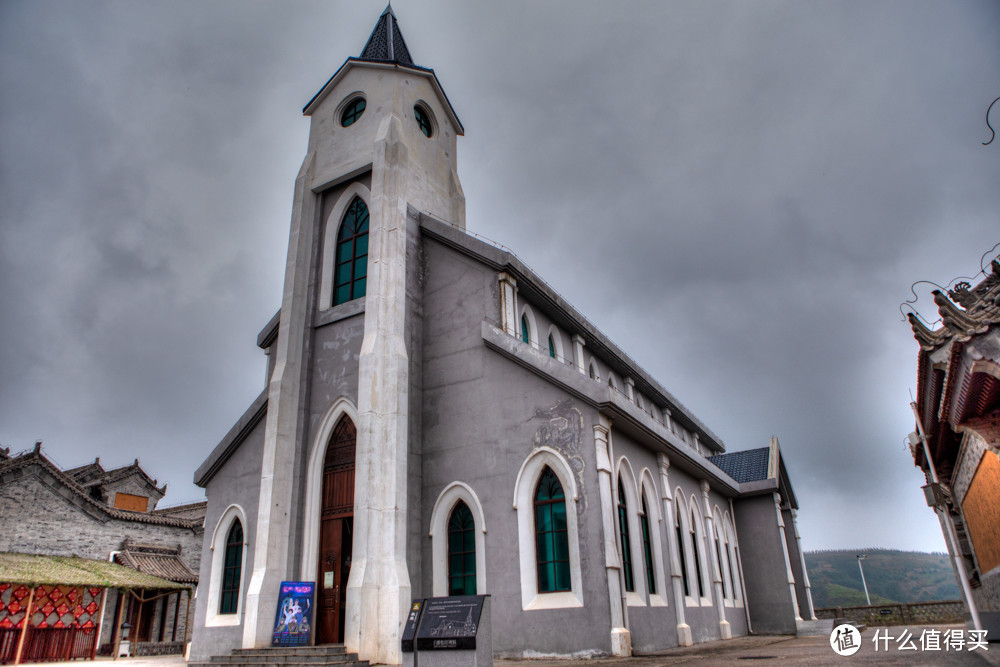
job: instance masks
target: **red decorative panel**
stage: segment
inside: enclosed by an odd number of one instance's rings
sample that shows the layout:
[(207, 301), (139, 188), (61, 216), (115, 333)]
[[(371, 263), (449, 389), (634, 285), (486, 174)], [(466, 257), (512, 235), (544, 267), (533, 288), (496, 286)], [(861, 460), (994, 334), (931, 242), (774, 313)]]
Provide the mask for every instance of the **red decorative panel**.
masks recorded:
[(2, 599), (0, 599), (0, 611), (2, 611), (4, 610), (6, 606)]
[[(76, 606), (73, 610), (74, 619), (75, 618), (77, 619), (85, 613), (85, 609), (80, 605), (76, 605)], [(90, 604), (93, 605), (93, 603)]]
[(69, 607), (64, 603), (55, 608), (57, 609), (56, 610), (59, 615), (62, 616), (68, 613), (69, 609)]
[(13, 593), (14, 597), (19, 601), (28, 596), (29, 591), (26, 587), (22, 585), (17, 589)]
[(64, 623), (60, 620), (59, 620), (54, 623), (52, 627), (55, 628), (62, 628), (66, 627)]
[(0, 621), (0, 628), (8, 629), (13, 627), (13, 623), (11, 621), (9, 616), (1, 620)]
[(46, 592), (44, 586), (40, 586), (35, 590), (34, 594), (36, 598), (40, 599), (46, 596)]
[(90, 628), (95, 627), (95, 625), (92, 620), (88, 620), (80, 627), (85, 628)]
[(58, 602), (58, 600), (64, 595), (58, 587), (54, 587), (49, 594), (49, 598), (54, 602)]
[(88, 613), (92, 615), (100, 607), (93, 601), (91, 601), (89, 605), (85, 608)]
[(75, 589), (71, 589), (67, 595), (67, 599), (71, 604), (76, 602), (78, 597), (80, 597), (80, 594), (78, 590), (74, 588)]
[(41, 628), (45, 628), (49, 627), (47, 623), (43, 620), (43, 621), (39, 623), (35, 626), (33, 627)]
[(22, 609), (22, 605), (16, 600), (13, 600), (7, 607), (8, 613), (12, 615), (18, 613)]
[(9, 583), (0, 583), (0, 593), (2, 593), (6, 591), (12, 585)]
[(42, 606), (40, 610), (42, 614), (46, 616), (50, 615), (55, 608), (50, 602), (46, 602), (46, 604)]
[(90, 592), (91, 596), (96, 598), (101, 593), (101, 589), (99, 588), (89, 588), (88, 591)]

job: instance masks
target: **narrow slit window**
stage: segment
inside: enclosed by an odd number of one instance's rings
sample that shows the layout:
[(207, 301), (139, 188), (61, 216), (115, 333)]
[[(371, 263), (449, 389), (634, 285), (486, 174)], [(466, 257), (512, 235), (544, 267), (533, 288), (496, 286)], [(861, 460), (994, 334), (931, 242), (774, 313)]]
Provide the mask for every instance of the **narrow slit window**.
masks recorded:
[(676, 539), (680, 565), (685, 595), (690, 597), (692, 592), (687, 567), (684, 540), (680, 517), (680, 509), (678, 505), (675, 512), (675, 523)]
[(652, 546), (648, 516), (648, 511), (645, 496), (644, 494), (641, 499), (641, 505), (642, 509), (641, 522), (643, 545), (643, 552), (648, 592), (651, 594), (656, 594), (655, 574), (653, 566)]
[(625, 494), (620, 475), (618, 481), (618, 516), (622, 557), (622, 565), (625, 590), (629, 592), (634, 592), (635, 588), (634, 583), (634, 575), (631, 554), (630, 536), (629, 532), (627, 514), (627, 506)]
[(696, 575), (699, 597), (705, 597), (705, 592), (703, 580), (703, 573), (701, 563), (701, 554), (702, 550), (699, 543), (696, 527), (698, 519), (697, 514), (692, 511), (690, 536), (694, 547), (694, 551), (693, 555), (696, 568)]

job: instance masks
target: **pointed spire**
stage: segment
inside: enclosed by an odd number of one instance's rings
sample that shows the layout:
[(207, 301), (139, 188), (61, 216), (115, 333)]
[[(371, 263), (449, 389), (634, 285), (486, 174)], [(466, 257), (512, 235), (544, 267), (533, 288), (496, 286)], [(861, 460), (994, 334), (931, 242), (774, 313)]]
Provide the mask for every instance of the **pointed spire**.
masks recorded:
[(406, 65), (414, 65), (400, 30), (390, 3), (381, 15), (368, 41), (360, 55), (360, 59), (390, 62)]

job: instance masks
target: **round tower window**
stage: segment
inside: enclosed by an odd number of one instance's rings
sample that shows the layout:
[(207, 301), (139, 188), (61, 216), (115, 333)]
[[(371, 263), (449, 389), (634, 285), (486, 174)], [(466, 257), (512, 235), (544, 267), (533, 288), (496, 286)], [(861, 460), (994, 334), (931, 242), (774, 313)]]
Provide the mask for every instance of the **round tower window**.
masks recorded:
[(414, 105), (414, 116), (422, 133), (428, 138), (432, 136), (433, 130), (432, 124), (428, 113), (421, 105)]
[(360, 97), (348, 103), (341, 116), (341, 123), (343, 127), (347, 127), (353, 124), (362, 116), (366, 106), (366, 100)]

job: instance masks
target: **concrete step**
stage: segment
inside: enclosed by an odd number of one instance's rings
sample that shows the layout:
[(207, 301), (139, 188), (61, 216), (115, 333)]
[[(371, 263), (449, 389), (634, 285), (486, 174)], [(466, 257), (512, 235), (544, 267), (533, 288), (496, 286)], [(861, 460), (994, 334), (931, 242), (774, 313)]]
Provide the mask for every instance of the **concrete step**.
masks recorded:
[[(205, 662), (192, 662), (188, 663), (188, 667), (259, 667), (262, 665), (278, 665), (282, 667), (317, 667), (317, 663), (306, 663), (291, 661), (287, 662), (283, 661), (279, 661), (260, 663), (244, 663), (218, 662), (213, 659)], [(346, 660), (341, 661), (333, 661), (318, 664), (328, 665), (338, 667), (369, 667), (368, 661)]]
[(283, 667), (368, 667), (368, 662), (359, 660), (356, 653), (347, 653), (343, 644), (305, 647), (283, 647), (256, 649), (236, 649), (229, 655), (212, 656), (208, 661), (189, 663), (189, 667), (261, 667), (265, 665), (273, 665)]

